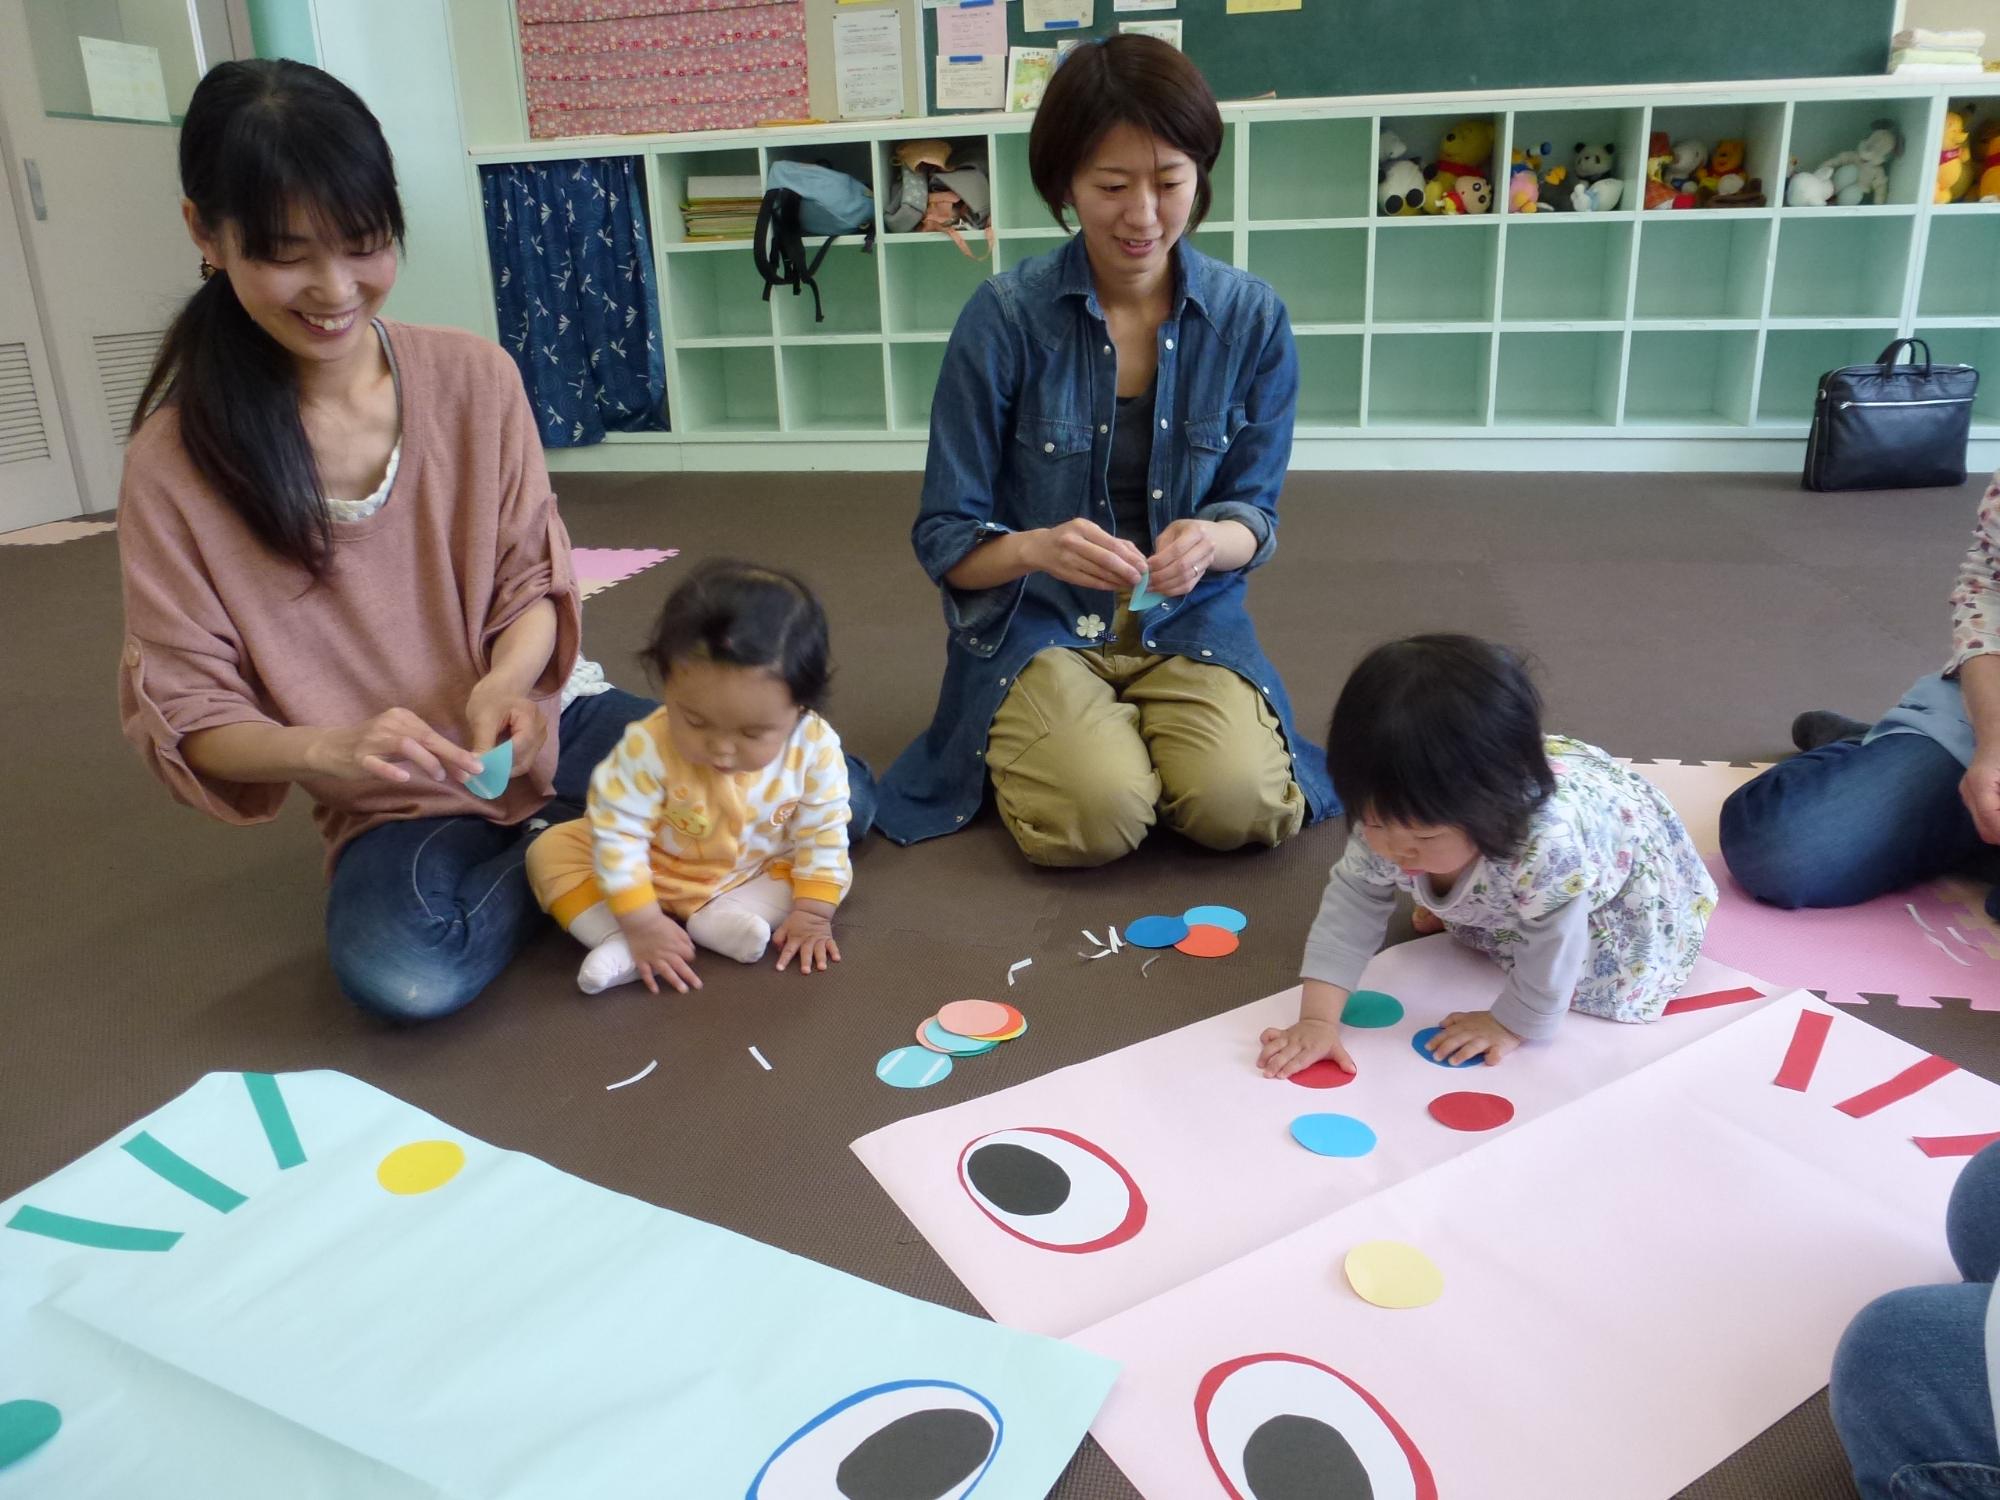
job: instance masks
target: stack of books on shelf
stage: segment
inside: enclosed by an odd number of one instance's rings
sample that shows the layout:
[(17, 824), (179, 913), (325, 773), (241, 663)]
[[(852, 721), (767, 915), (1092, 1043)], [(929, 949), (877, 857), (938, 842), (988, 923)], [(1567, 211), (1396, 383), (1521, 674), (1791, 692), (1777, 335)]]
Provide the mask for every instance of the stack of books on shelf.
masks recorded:
[(1975, 28), (1944, 30), (1918, 28), (1899, 32), (1894, 36), (1890, 71), (1895, 75), (1934, 78), (1955, 78), (1981, 75), (1985, 66), (1982, 54), (1986, 41), (1985, 32)]
[(682, 209), (687, 239), (691, 241), (746, 239), (753, 237), (762, 196), (762, 183), (756, 175), (724, 176), (697, 176), (689, 177)]

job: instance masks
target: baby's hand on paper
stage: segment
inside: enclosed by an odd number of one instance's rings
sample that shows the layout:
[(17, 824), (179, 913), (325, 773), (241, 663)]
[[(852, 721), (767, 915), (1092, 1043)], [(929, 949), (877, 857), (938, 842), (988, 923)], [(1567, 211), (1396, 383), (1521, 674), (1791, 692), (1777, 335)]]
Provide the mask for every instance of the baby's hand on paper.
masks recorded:
[(1521, 1045), (1521, 1038), (1497, 1021), (1490, 1011), (1450, 1013), (1441, 1024), (1439, 1034), (1427, 1043), (1427, 1048), (1438, 1061), (1449, 1063), (1465, 1062), (1483, 1055), (1487, 1065), (1496, 1065), (1507, 1054)]
[(802, 975), (811, 973), (815, 968), (824, 971), (841, 957), (832, 933), (831, 918), (834, 908), (826, 902), (800, 899), (773, 934), (773, 940), (781, 949), (776, 966), (779, 971), (785, 970), (795, 955), (800, 959), (798, 972)]
[(1262, 1049), (1257, 1066), (1267, 1078), (1287, 1078), (1314, 1062), (1330, 1058), (1344, 1071), (1352, 1074), (1358, 1070), (1341, 1043), (1339, 1022), (1303, 1016), (1300, 1021), (1287, 1028), (1269, 1028), (1261, 1034)]

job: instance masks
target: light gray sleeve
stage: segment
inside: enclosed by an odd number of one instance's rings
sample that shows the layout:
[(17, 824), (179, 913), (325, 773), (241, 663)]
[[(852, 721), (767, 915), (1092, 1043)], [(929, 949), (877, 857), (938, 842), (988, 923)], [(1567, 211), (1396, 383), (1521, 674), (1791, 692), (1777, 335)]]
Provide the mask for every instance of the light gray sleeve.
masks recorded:
[(1323, 982), (1352, 991), (1366, 965), (1380, 947), (1395, 906), (1395, 886), (1370, 878), (1370, 858), (1363, 839), (1353, 836), (1340, 860), (1333, 866), (1318, 913), (1308, 937), (1301, 972), (1302, 978)]
[(1523, 1039), (1543, 1039), (1555, 1033), (1584, 974), (1590, 953), (1589, 919), (1592, 911), (1586, 899), (1573, 899), (1542, 917), (1521, 920), (1521, 940), (1509, 950), (1510, 969), (1507, 983), (1491, 1008), (1496, 1020)]

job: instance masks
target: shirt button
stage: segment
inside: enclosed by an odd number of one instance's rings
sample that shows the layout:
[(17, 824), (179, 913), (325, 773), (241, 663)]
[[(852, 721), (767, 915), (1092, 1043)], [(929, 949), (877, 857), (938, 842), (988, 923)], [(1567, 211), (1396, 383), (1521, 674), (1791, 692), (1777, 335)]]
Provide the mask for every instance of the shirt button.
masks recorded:
[(1111, 345), (1105, 345), (1102, 352), (1106, 355), (1110, 355), (1113, 351)]
[(1047, 442), (1044, 446), (1045, 453), (1052, 453), (1056, 450), (1053, 442)]
[(1169, 424), (1166, 419), (1162, 419), (1159, 426), (1164, 430), (1168, 428)]
[(999, 685), (1005, 686), (1008, 680), (1004, 677), (999, 679)]
[(1174, 347), (1174, 341), (1171, 337), (1165, 340), (1165, 348), (1171, 351)]
[(973, 638), (969, 638), (969, 644), (973, 646), (979, 645), (979, 640), (975, 637)]
[(1145, 644), (1148, 649), (1152, 649), (1156, 648), (1156, 642), (1152, 640), (1147, 640)]
[(1221, 446), (1226, 447), (1228, 444), (1229, 439), (1225, 436), (1220, 439)]
[(961, 823), (965, 820), (963, 815), (955, 815), (954, 821), (957, 823)]
[(1163, 498), (1163, 491), (1159, 489), (1154, 489), (1151, 496), (1155, 500)]
[(1212, 650), (1208, 649), (1203, 649), (1200, 654), (1205, 658), (1208, 658), (1214, 656)]

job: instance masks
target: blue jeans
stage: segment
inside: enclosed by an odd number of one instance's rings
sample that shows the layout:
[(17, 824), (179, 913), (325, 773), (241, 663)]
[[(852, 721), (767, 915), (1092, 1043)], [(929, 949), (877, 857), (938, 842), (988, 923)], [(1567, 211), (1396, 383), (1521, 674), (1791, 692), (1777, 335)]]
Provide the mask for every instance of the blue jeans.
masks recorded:
[(1944, 874), (1968, 872), (1991, 880), (1995, 851), (1983, 842), (1957, 791), (1965, 770), (1955, 756), (1924, 734), (1897, 732), (1865, 744), (1845, 741), (1826, 745), (1777, 764), (1731, 794), (1720, 816), (1720, 850), (1736, 882), (1755, 898), (1783, 908), (1848, 906)]
[(1830, 1393), (1831, 1413), (1863, 1500), (1965, 1500), (1969, 1497), (2000, 1497), (2000, 1460), (1985, 1352), (1986, 1313), (1996, 1269), (2000, 1269), (2000, 1142), (1972, 1157), (1954, 1187), (1946, 1220), (1947, 1241), (1964, 1283), (1903, 1289), (1879, 1297), (1860, 1312), (1844, 1334), (1834, 1358)]
[[(325, 926), (330, 960), (341, 989), (358, 1007), (392, 1020), (414, 1022), (445, 1016), (467, 1005), (502, 971), (545, 919), (523, 873), (527, 845), (541, 825), (582, 817), (591, 773), (616, 745), (627, 724), (656, 710), (658, 703), (616, 689), (576, 700), (563, 712), (553, 798), (533, 820), (506, 826), (472, 816), (413, 819), (380, 825), (351, 842), (341, 853), (329, 895)], [(874, 780), (866, 764), (849, 755), (851, 840), (858, 842), (872, 824), (875, 802)]]

